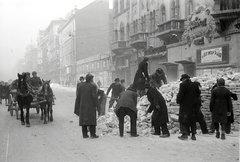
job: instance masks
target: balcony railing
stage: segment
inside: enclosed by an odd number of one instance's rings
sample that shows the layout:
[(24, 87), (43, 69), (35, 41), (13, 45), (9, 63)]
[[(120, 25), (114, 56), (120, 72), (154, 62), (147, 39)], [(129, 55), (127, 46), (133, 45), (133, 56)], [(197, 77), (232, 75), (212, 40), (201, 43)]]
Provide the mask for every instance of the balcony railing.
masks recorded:
[(175, 19), (168, 21), (158, 25), (158, 31), (159, 33), (171, 30), (184, 30), (184, 21), (186, 20), (178, 19)]
[(126, 41), (116, 41), (118, 42), (114, 42), (111, 44), (111, 48), (112, 50), (115, 49), (122, 48), (126, 48), (126, 43), (127, 45)]
[(149, 33), (147, 32), (139, 32), (135, 34), (130, 36), (130, 42), (131, 40), (130, 44), (131, 43), (138, 41), (147, 41), (147, 39), (149, 35)]

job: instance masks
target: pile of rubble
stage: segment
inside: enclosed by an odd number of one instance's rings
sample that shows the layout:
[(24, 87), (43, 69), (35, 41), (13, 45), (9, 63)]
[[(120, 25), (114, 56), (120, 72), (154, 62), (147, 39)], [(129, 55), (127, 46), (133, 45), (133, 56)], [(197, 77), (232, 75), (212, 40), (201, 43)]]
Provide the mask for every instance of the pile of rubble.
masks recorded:
[[(239, 99), (238, 101), (232, 101), (233, 105), (234, 117), (235, 121), (232, 125), (232, 130), (239, 130), (240, 116), (240, 73), (234, 73), (232, 69), (228, 68), (221, 70), (217, 71), (214, 75), (203, 75), (196, 77), (191, 78), (192, 81), (198, 81), (201, 85), (202, 111), (205, 117), (206, 121), (209, 127), (211, 120), (211, 114), (209, 108), (211, 93), (212, 86), (216, 83), (216, 78), (224, 78), (226, 85), (231, 92), (236, 93)], [(179, 132), (179, 125), (178, 120), (179, 106), (176, 102), (176, 98), (179, 88), (180, 81), (176, 81), (162, 86), (159, 90), (162, 94), (166, 101), (168, 109), (169, 115), (169, 121), (168, 126), (170, 133), (175, 133)], [(146, 136), (150, 135), (152, 130), (151, 125), (151, 114), (145, 114), (146, 111), (149, 105), (149, 101), (148, 101), (146, 96), (142, 96), (144, 97), (140, 98), (137, 105), (138, 111), (137, 128), (137, 132), (142, 135)], [(98, 118), (98, 127), (102, 129), (103, 134), (109, 134), (117, 135), (119, 134), (118, 125), (118, 119), (114, 112), (108, 112), (107, 114)], [(128, 116), (125, 117), (124, 131), (130, 131), (130, 120)]]

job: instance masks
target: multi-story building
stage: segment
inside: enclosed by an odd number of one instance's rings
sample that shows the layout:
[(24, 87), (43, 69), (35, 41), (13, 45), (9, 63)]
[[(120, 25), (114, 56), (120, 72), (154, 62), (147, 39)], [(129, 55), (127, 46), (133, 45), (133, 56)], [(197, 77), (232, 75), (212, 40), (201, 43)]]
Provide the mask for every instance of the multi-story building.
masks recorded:
[(58, 33), (58, 29), (61, 24), (65, 22), (65, 20), (61, 19), (57, 20), (52, 20), (49, 25), (45, 30), (39, 30), (37, 41), (38, 45), (38, 55), (37, 59), (38, 73), (45, 79), (51, 79), (52, 82), (56, 83), (60, 83), (60, 73), (59, 69), (60, 65), (59, 48)]
[[(110, 36), (111, 32), (110, 25), (110, 16), (111, 10), (109, 10), (109, 4), (107, 0), (95, 0), (84, 8), (80, 9), (75, 8), (68, 16), (67, 21), (64, 25), (60, 27), (59, 32), (59, 43), (60, 61), (61, 77), (60, 75), (61, 84), (67, 85), (65, 84), (76, 85), (78, 79), (81, 74), (86, 73), (80, 70), (84, 62), (83, 60), (87, 58), (91, 58), (97, 55), (102, 55), (110, 52)], [(99, 78), (103, 83), (103, 76), (95, 76), (95, 78)], [(108, 77), (111, 72), (109, 71), (106, 77)]]
[(26, 48), (26, 51), (24, 57), (23, 67), (23, 71), (28, 72), (30, 72), (31, 74), (32, 71), (37, 69), (37, 65), (36, 67), (37, 64), (36, 59), (37, 61), (37, 56), (38, 50), (35, 44), (31, 42)]
[(170, 0), (114, 0), (113, 5), (113, 23), (114, 33), (112, 39), (111, 49), (115, 54), (113, 59), (115, 63), (115, 75), (125, 79), (127, 84), (131, 84), (139, 62), (143, 56), (150, 58), (149, 65), (149, 72), (151, 73), (160, 67), (166, 72), (169, 81), (177, 80), (182, 73), (188, 73), (191, 77), (205, 73), (214, 73), (215, 70), (220, 68), (231, 67), (239, 70), (239, 56), (238, 51), (240, 47), (238, 42), (239, 38), (239, 0), (227, 0), (229, 1), (220, 0)]

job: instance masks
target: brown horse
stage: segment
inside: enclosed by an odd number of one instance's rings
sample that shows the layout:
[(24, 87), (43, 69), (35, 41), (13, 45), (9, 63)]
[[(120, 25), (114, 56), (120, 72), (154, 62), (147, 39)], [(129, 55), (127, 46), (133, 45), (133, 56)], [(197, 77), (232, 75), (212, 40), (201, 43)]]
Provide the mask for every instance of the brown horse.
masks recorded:
[[(47, 123), (46, 118), (47, 117), (48, 117), (48, 121), (53, 121), (53, 111), (52, 106), (55, 98), (51, 87), (50, 86), (50, 82), (51, 80), (44, 81), (42, 78), (43, 85), (42, 86), (42, 90), (41, 90), (45, 100), (47, 101), (42, 103), (41, 104), (42, 113), (44, 110), (44, 124), (46, 124)], [(41, 120), (43, 117), (43, 112), (42, 115)]]
[(27, 84), (26, 79), (26, 73), (23, 73), (22, 75), (18, 73), (18, 79), (17, 96), (17, 101), (20, 108), (21, 114), (21, 124), (25, 126), (24, 115), (23, 107), (26, 106), (26, 126), (29, 127), (30, 127), (29, 116), (29, 111), (31, 103), (33, 100), (33, 99), (32, 95), (30, 95)]

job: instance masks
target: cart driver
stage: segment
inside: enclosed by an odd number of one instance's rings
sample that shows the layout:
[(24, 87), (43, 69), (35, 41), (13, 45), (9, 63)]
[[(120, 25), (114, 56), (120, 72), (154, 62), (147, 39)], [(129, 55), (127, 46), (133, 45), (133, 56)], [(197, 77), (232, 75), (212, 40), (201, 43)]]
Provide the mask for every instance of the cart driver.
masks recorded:
[(42, 81), (41, 81), (40, 77), (37, 76), (37, 72), (35, 71), (32, 72), (32, 76), (29, 80), (29, 83), (31, 86), (33, 90), (39, 90), (42, 85)]

